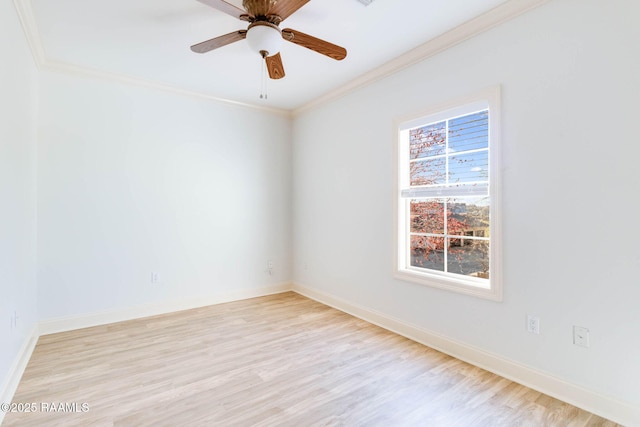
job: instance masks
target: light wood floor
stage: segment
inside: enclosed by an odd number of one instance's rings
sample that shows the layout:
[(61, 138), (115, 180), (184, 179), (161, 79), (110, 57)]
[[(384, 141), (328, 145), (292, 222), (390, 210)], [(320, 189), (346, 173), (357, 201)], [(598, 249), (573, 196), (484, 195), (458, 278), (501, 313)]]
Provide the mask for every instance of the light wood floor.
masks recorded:
[[(14, 397), (15, 403), (76, 403), (78, 413), (7, 413), (2, 426), (358, 426), (612, 426), (616, 424), (436, 351), (341, 312), (293, 293), (276, 295), (41, 337)], [(82, 412), (82, 404), (88, 404), (88, 411)]]

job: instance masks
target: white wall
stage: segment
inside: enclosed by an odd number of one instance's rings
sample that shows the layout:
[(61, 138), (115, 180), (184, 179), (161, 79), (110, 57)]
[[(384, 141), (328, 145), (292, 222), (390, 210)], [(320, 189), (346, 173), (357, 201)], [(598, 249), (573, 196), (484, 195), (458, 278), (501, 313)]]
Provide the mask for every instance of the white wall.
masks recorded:
[[(4, 380), (37, 319), (44, 320), (209, 296), (286, 282), (291, 278), (290, 223), (294, 219), (294, 281), (551, 374), (632, 405), (640, 405), (639, 285), (640, 260), (637, 193), (635, 112), (640, 93), (637, 54), (639, 3), (622, 0), (610, 2), (557, 0), (406, 70), (296, 118), (292, 134), (286, 117), (72, 75), (41, 71), (39, 81), (11, 2), (0, 1), (0, 55), (11, 59), (0, 66), (0, 330), (0, 382)], [(393, 119), (494, 84), (503, 85), (505, 299), (496, 303), (397, 281), (392, 278), (392, 149)], [(571, 345), (571, 325), (590, 328), (592, 344), (588, 350)], [(525, 333), (525, 313), (541, 316), (540, 336)], [(9, 320), (14, 309), (19, 315), (18, 329), (10, 331)], [(266, 259), (275, 260), (274, 276), (266, 274)], [(150, 284), (151, 271), (160, 273), (160, 284)], [(293, 169), (293, 213), (291, 209), (291, 163)], [(36, 293), (36, 246), (39, 284)]]
[[(495, 354), (630, 405), (640, 405), (640, 231), (635, 220), (640, 217), (637, 116), (640, 87), (638, 54), (640, 3), (626, 0), (600, 1), (556, 0), (394, 75), (297, 117), (294, 124), (294, 282)], [(496, 303), (392, 279), (392, 172), (393, 120), (496, 84), (502, 85), (503, 161), (504, 302)], [(572, 345), (572, 325), (586, 326), (591, 332), (591, 348), (585, 349)], [(528, 334), (524, 326), (527, 312), (541, 317), (541, 335)]]
[[(37, 320), (36, 275), (36, 158), (37, 72), (13, 5), (10, 0), (1, 0), (0, 5), (0, 57), (2, 61), (0, 65), (0, 398), (2, 398), (12, 367), (17, 360), (22, 346), (29, 338)], [(12, 328), (11, 318), (16, 312), (18, 316), (17, 327)]]
[[(291, 219), (290, 188), (290, 119), (260, 111), (69, 74), (46, 72), (41, 73), (41, 103), (38, 156), (39, 304), (41, 321), (171, 302), (206, 300), (213, 296), (290, 282), (290, 229)], [(274, 260), (274, 275), (267, 274), (267, 259)], [(157, 286), (151, 283), (151, 271), (160, 273)]]

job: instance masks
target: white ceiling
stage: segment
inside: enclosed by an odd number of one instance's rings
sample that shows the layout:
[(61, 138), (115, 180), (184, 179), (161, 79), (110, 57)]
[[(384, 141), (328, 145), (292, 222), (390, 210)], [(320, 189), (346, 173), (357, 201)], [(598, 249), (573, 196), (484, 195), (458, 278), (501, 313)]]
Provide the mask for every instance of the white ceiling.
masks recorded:
[[(340, 87), (412, 49), (502, 4), (506, 0), (376, 0), (367, 7), (356, 0), (312, 0), (283, 22), (280, 28), (292, 28), (345, 47), (349, 53), (344, 61), (336, 61), (294, 44), (285, 42), (281, 51), (286, 77), (280, 80), (268, 80), (268, 100), (259, 100), (262, 59), (248, 48), (245, 39), (204, 54), (192, 53), (189, 48), (193, 44), (246, 27), (247, 23), (193, 0), (31, 0), (31, 8), (39, 39), (47, 61), (70, 64), (76, 67), (99, 70), (237, 102), (286, 110), (296, 109)], [(227, 0), (241, 8), (241, 0)]]

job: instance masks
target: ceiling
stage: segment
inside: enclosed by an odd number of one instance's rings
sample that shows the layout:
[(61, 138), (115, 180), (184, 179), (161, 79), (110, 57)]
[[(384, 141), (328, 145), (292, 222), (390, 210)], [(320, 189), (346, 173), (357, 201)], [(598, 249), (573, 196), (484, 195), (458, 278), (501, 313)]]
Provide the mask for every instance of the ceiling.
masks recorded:
[[(286, 74), (282, 80), (268, 80), (268, 99), (260, 99), (263, 60), (250, 50), (243, 40), (204, 54), (192, 53), (189, 48), (193, 44), (240, 29), (246, 29), (247, 23), (194, 0), (30, 0), (30, 18), (36, 28), (31, 34), (36, 34), (45, 62), (63, 64), (68, 68), (97, 71), (152, 84), (245, 104), (288, 111), (297, 109), (341, 87), (403, 54), (502, 4), (505, 0), (374, 0), (368, 7), (356, 0), (312, 0), (284, 21), (280, 28), (292, 28), (345, 47), (349, 53), (344, 61), (336, 61), (292, 43), (283, 43), (281, 54)], [(226, 0), (241, 8), (242, 0)]]

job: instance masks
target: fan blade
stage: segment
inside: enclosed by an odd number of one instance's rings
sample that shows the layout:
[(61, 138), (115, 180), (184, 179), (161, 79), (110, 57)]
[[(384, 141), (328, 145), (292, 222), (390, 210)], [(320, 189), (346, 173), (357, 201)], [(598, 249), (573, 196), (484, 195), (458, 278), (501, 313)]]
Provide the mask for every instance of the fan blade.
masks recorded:
[(229, 44), (246, 38), (247, 30), (241, 30), (234, 32), (211, 39), (191, 46), (191, 50), (196, 53), (205, 53)]
[(302, 46), (334, 59), (339, 60), (344, 59), (347, 55), (346, 49), (328, 42), (292, 29), (282, 29), (282, 35), (284, 39), (291, 42)]
[(265, 58), (265, 60), (269, 75), (271, 79), (282, 79), (285, 75), (284, 69), (280, 53)]
[(270, 7), (268, 14), (271, 15), (277, 15), (283, 20), (285, 19), (295, 12), (311, 0), (278, 0), (275, 4)]
[(223, 0), (196, 0), (206, 5), (228, 14), (237, 18), (247, 20), (242, 17), (247, 16), (247, 12)]

